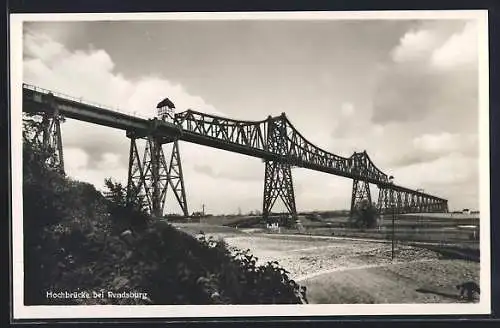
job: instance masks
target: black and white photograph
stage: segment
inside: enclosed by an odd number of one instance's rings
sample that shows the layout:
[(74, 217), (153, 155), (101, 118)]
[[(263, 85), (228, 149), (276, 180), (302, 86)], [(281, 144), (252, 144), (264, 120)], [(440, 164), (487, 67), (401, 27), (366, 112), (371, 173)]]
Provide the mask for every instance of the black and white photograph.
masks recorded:
[(487, 314), (490, 310), (488, 51), (487, 11), (356, 12), (89, 14), (11, 14), (11, 105), (13, 209), (14, 318), (292, 316), (370, 314)]

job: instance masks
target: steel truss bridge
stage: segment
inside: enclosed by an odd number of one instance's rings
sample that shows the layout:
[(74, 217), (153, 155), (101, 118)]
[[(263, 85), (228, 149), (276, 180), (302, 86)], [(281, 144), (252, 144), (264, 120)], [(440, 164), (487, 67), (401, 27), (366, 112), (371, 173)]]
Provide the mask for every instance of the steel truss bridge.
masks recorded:
[[(353, 179), (351, 213), (365, 200), (372, 202), (370, 184), (376, 185), (379, 189), (377, 206), (380, 213), (386, 213), (395, 209), (400, 213), (448, 212), (447, 200), (422, 192), (393, 184), (389, 177), (374, 164), (366, 152), (355, 152), (349, 157), (341, 157), (313, 145), (293, 126), (284, 113), (261, 121), (243, 121), (220, 117), (190, 110), (175, 114), (168, 120), (155, 118), (147, 119), (126, 114), (37, 87), (23, 84), (23, 111), (42, 117), (40, 136), (43, 146), (54, 150), (55, 155), (52, 159), (56, 168), (64, 172), (63, 148), (60, 124), (65, 117), (126, 131), (126, 135), (130, 140), (127, 197), (129, 201), (138, 200), (145, 203), (152, 214), (159, 216), (163, 214), (167, 190), (171, 187), (185, 216), (189, 216), (179, 148), (179, 140), (260, 158), (265, 162), (265, 170), (263, 198), (263, 217), (267, 219), (277, 199), (281, 199), (292, 217), (296, 217), (297, 213), (291, 169), (295, 166)], [(164, 144), (172, 144), (172, 151), (167, 161), (163, 148)], [(137, 140), (145, 140), (145, 150), (141, 155), (137, 146)]]

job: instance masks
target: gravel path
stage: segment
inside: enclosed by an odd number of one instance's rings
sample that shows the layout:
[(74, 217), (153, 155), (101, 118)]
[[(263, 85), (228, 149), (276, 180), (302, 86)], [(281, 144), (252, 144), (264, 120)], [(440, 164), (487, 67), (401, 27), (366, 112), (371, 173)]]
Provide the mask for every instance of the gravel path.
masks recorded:
[[(290, 239), (255, 235), (253, 236), (241, 236), (224, 238), (229, 245), (243, 250), (248, 249), (258, 258), (258, 263), (263, 264), (269, 261), (276, 261), (290, 272), (291, 277), (295, 279), (320, 272), (326, 272), (336, 270), (340, 268), (350, 268), (368, 265), (383, 265), (391, 263), (391, 245), (361, 241), (343, 240)], [(396, 250), (396, 261), (401, 262), (420, 260), (438, 259), (434, 252), (410, 246), (399, 246)]]

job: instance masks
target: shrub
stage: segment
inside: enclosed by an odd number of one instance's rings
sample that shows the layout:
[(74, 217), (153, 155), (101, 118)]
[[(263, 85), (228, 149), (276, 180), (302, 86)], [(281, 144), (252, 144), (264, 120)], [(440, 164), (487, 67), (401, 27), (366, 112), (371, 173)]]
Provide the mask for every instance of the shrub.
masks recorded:
[(354, 210), (349, 219), (349, 226), (360, 229), (368, 229), (376, 227), (379, 217), (377, 209), (368, 200), (364, 199), (359, 204)]
[(24, 158), (23, 165), (23, 207), (25, 282), (25, 301), (30, 304), (47, 302), (43, 292), (60, 288), (71, 290), (79, 285), (79, 279), (74, 279), (73, 270), (95, 260), (100, 252), (105, 238), (110, 230), (109, 220), (105, 216), (107, 209), (103, 202), (103, 197), (95, 191), (94, 186), (73, 181), (56, 172), (45, 167), (43, 156), (33, 144), (25, 143), (23, 149)]
[[(25, 137), (23, 147), (23, 173), (24, 275), (25, 304), (237, 304), (302, 303), (305, 299), (305, 290), (288, 277), (288, 273), (275, 262), (257, 266), (257, 259), (248, 252), (228, 248), (224, 241), (203, 236), (198, 240), (164, 222), (153, 222), (139, 202), (127, 202), (125, 188), (120, 184), (108, 178), (105, 182), (109, 190), (106, 198), (90, 184), (74, 181), (48, 167), (46, 163), (47, 156), (52, 156), (50, 150), (44, 150), (35, 138)], [(127, 291), (146, 292), (149, 296), (145, 299), (50, 299), (45, 296), (46, 291), (97, 291), (101, 289), (111, 291)], [(31, 125), (26, 125), (26, 136), (33, 131)]]
[(135, 199), (127, 199), (127, 192), (125, 187), (120, 183), (113, 181), (110, 177), (105, 180), (105, 186), (109, 189), (106, 193), (107, 203), (113, 224), (117, 232), (121, 232), (124, 230), (129, 229), (136, 231), (144, 230), (147, 226), (151, 218), (148, 214), (143, 203)]

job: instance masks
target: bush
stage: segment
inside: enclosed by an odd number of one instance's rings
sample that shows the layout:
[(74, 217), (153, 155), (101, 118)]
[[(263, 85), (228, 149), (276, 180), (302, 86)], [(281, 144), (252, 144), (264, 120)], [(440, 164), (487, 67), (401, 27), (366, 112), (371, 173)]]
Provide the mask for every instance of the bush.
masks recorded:
[(301, 287), (288, 277), (288, 273), (275, 262), (260, 266), (256, 265), (257, 259), (245, 251), (240, 251), (236, 249), (229, 249), (224, 241), (207, 238), (203, 235), (197, 240), (191, 236), (182, 232), (163, 222), (152, 223), (145, 231), (135, 235), (130, 244), (130, 254), (123, 266), (127, 267), (138, 263), (141, 267), (140, 274), (130, 281), (147, 292), (153, 304), (261, 304), (284, 303), (302, 303)]
[[(109, 192), (106, 198), (90, 184), (74, 181), (53, 170), (45, 164), (50, 151), (44, 150), (35, 139), (25, 138), (23, 146), (23, 169), (24, 279), (25, 305), (46, 304), (245, 304), (300, 303), (305, 302), (305, 290), (288, 277), (288, 273), (275, 262), (257, 266), (257, 259), (247, 252), (228, 248), (224, 241), (202, 237), (198, 240), (164, 222), (151, 222), (151, 218), (138, 203), (126, 203), (125, 187), (107, 178), (106, 182)], [(47, 291), (99, 291), (97, 290), (146, 292), (149, 297), (130, 299), (52, 299), (45, 297)]]
[(359, 229), (367, 229), (376, 228), (379, 216), (377, 209), (368, 200), (364, 199), (359, 204), (354, 210), (349, 219), (349, 226)]
[(127, 200), (127, 192), (125, 187), (123, 187), (121, 183), (115, 182), (110, 178), (105, 179), (105, 185), (108, 189), (108, 192), (106, 193), (107, 203), (110, 213), (113, 225), (118, 233), (130, 228), (133, 231), (140, 231), (146, 228), (151, 218), (148, 214), (143, 203), (135, 199)]

